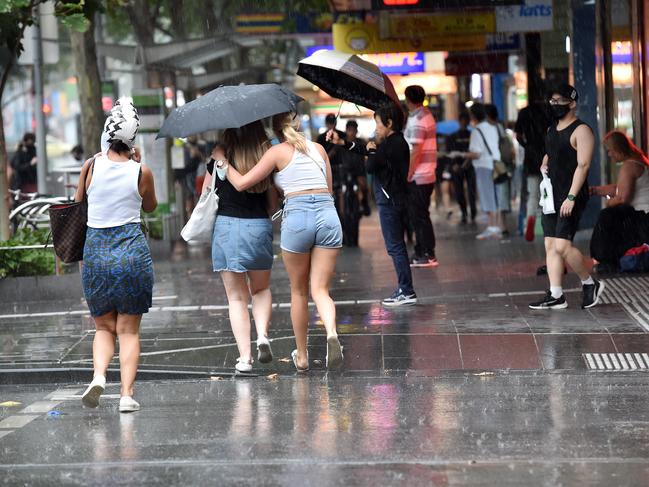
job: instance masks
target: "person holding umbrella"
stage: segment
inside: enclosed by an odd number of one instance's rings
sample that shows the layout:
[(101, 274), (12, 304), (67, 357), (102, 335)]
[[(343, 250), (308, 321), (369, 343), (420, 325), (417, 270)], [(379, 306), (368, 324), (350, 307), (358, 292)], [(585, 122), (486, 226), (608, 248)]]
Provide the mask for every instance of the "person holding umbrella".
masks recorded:
[[(252, 309), (257, 335), (258, 362), (267, 363), (272, 362), (272, 350), (267, 336), (271, 316), (272, 302), (270, 287), (270, 278), (273, 261), (272, 242), (273, 237), (272, 224), (269, 215), (269, 204), (274, 193), (270, 178), (266, 177), (243, 192), (238, 192), (229, 181), (216, 178), (215, 187), (220, 200), (212, 238), (212, 252), (213, 270), (220, 273), (227, 296), (230, 321), (239, 353), (235, 369), (239, 374), (252, 372), (252, 362), (250, 332), (251, 325), (248, 304), (252, 299)], [(227, 128), (223, 135), (223, 146), (217, 145), (212, 152), (212, 158), (208, 163), (202, 193), (211, 187), (215, 164), (219, 167), (221, 161), (226, 158), (244, 174), (254, 167), (270, 145), (262, 121), (257, 121), (238, 128)]]
[(228, 181), (239, 191), (244, 191), (269, 177), (275, 171), (274, 181), (285, 197), (281, 237), (282, 256), (288, 273), (291, 287), (291, 318), (297, 347), (292, 353), (293, 362), (298, 372), (306, 372), (309, 368), (309, 360), (307, 347), (309, 286), (318, 311), (327, 332), (327, 346), (326, 367), (333, 370), (341, 368), (343, 363), (343, 352), (337, 335), (335, 305), (329, 294), (329, 288), (339, 251), (342, 246), (342, 230), (332, 195), (332, 174), (329, 159), (323, 147), (308, 140), (297, 131), (299, 122), (294, 113), (283, 113), (272, 117), (273, 129), (281, 143), (271, 147), (251, 170), (243, 175), (227, 161), (218, 161), (217, 165), (227, 174)]

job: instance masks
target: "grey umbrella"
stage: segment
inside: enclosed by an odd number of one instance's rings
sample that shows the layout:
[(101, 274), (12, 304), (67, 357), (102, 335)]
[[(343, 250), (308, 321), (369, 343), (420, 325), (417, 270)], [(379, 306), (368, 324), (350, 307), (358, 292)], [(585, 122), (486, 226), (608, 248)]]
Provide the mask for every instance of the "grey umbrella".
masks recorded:
[(238, 128), (253, 122), (279, 113), (295, 111), (297, 105), (303, 98), (276, 84), (264, 84), (229, 86), (221, 86), (194, 100), (174, 110), (165, 120), (156, 138), (173, 137), (184, 137), (206, 131), (219, 129)]

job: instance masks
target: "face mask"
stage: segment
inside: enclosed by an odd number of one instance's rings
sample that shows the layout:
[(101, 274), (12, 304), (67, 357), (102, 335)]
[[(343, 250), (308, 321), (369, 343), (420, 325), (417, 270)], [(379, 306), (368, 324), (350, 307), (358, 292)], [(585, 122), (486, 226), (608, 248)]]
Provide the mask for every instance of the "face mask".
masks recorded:
[(550, 105), (550, 109), (554, 119), (559, 120), (563, 118), (570, 112), (570, 108), (569, 105)]

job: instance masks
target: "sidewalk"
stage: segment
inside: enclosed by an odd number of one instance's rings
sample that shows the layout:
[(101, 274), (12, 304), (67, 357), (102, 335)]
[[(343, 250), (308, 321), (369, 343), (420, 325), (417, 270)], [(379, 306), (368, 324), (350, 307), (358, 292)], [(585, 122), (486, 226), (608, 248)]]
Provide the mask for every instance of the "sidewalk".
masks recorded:
[[(388, 309), (381, 307), (379, 299), (390, 294), (396, 284), (393, 268), (383, 246), (375, 217), (363, 220), (360, 249), (345, 249), (339, 260), (331, 294), (337, 304), (339, 331), (345, 351), (345, 373), (428, 373), (440, 370), (541, 370), (586, 369), (588, 364), (581, 353), (632, 353), (649, 351), (649, 307), (643, 297), (649, 295), (649, 279), (641, 276), (608, 278), (604, 304), (590, 310), (580, 310), (580, 282), (571, 274), (565, 283), (570, 309), (550, 312), (528, 310), (527, 303), (544, 292), (547, 278), (534, 275), (544, 256), (541, 242), (530, 244), (517, 237), (506, 241), (478, 242), (473, 238), (478, 229), (437, 221), (439, 268), (413, 269), (419, 304), (412, 308)], [(184, 372), (190, 371), (204, 375), (232, 374), (237, 352), (229, 324), (225, 294), (219, 277), (212, 272), (207, 248), (189, 248), (187, 255), (155, 260), (156, 280), (154, 306), (142, 321), (142, 371)], [(29, 296), (50, 298), (0, 303), (0, 370), (38, 368), (82, 369), (75, 377), (83, 377), (92, 363), (93, 325), (83, 302), (77, 275), (41, 279)], [(294, 346), (289, 310), (290, 295), (287, 277), (279, 255), (273, 271), (273, 300), (275, 304), (270, 335), (276, 360), (268, 365), (255, 364), (255, 371), (262, 375), (269, 373), (291, 374), (295, 371), (288, 358)], [(323, 368), (326, 342), (323, 328), (312, 305), (310, 352), (313, 369)]]
[(271, 335), (275, 359), (268, 367), (255, 363), (256, 377), (235, 378), (231, 375), (237, 354), (227, 316), (225, 295), (204, 248), (190, 248), (187, 254), (156, 258), (155, 306), (144, 318), (142, 328), (142, 362), (135, 391), (143, 410), (132, 414), (118, 414), (117, 360), (98, 409), (83, 409), (79, 398), (91, 373), (92, 323), (82, 301), (77, 276), (0, 282), (5, 297), (26, 293), (27, 299), (0, 299), (0, 477), (9, 485), (149, 485), (460, 486), (645, 486), (649, 470), (647, 391), (649, 363), (649, 279), (644, 276), (610, 276), (602, 305), (581, 311), (578, 279), (570, 275), (565, 283), (571, 308), (552, 312), (529, 311), (527, 306), (548, 284), (534, 273), (544, 257), (541, 241), (531, 244), (514, 237), (509, 241), (475, 242), (476, 228), (461, 228), (445, 221), (437, 222), (439, 268), (413, 270), (420, 302), (416, 307), (388, 310), (378, 303), (394, 287), (395, 277), (374, 217), (363, 221), (360, 249), (345, 249), (339, 261), (332, 293), (337, 303), (339, 331), (345, 350), (345, 371), (338, 375), (324, 371), (325, 333), (313, 307), (309, 347), (312, 371), (298, 377), (288, 357), (294, 346), (290, 321), (288, 279), (279, 258), (273, 272), (274, 311)]

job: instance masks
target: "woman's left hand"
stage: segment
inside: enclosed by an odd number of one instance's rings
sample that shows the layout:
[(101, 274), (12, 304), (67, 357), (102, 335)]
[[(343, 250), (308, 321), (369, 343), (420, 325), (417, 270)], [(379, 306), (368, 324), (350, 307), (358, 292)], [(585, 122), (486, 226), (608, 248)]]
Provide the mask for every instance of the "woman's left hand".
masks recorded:
[(215, 146), (212, 151), (211, 154), (212, 159), (216, 160), (225, 159), (225, 154), (221, 147), (217, 146)]
[(139, 148), (137, 147), (133, 147), (132, 152), (132, 157), (131, 155), (132, 160), (137, 161), (135, 162), (141, 163), (141, 152)]

